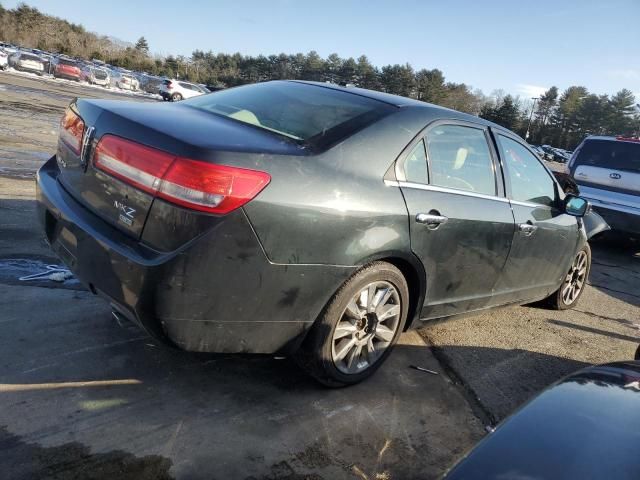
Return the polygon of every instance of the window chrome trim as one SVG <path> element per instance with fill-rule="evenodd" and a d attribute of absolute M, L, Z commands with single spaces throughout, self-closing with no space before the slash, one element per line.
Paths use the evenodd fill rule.
<path fill-rule="evenodd" d="M 494 196 L 473 192 L 442 187 L 431 185 L 402 181 L 384 180 L 384 184 L 387 186 L 418 189 L 420 190 L 431 191 L 442 193 L 447 193 L 502 202 L 526 207 L 537 208 L 541 208 L 551 210 L 553 207 L 547 205 L 528 202 L 519 201 L 503 197 Z"/>
<path fill-rule="evenodd" d="M 400 181 L 399 182 L 385 181 L 385 184 L 389 186 L 396 186 L 406 188 L 410 188 L 422 190 L 466 196 L 508 203 L 509 202 L 508 198 L 489 195 L 473 192 L 431 185 Z"/>
<path fill-rule="evenodd" d="M 511 204 L 522 206 L 534 208 L 541 208 L 550 210 L 554 208 L 548 205 L 540 204 L 531 202 L 519 201 L 511 199 L 510 202 Z"/>

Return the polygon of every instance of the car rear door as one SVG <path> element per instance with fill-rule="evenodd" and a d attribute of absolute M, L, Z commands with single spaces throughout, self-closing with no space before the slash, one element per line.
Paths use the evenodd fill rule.
<path fill-rule="evenodd" d="M 500 155 L 504 172 L 507 192 L 513 211 L 516 227 L 513 238 L 513 245 L 503 273 L 497 287 L 509 301 L 518 302 L 545 297 L 559 286 L 573 260 L 579 239 L 579 225 L 577 219 L 564 213 L 562 206 L 563 195 L 553 176 L 533 152 L 528 149 L 517 137 L 502 131 L 493 131 Z"/>
<path fill-rule="evenodd" d="M 414 140 L 398 163 L 396 171 L 409 213 L 411 245 L 413 251 L 423 263 L 427 274 L 427 290 L 422 314 L 423 318 L 434 318 L 452 315 L 501 303 L 501 296 L 494 288 L 507 259 L 514 233 L 514 221 L 510 205 L 505 197 L 502 176 L 497 168 L 495 152 L 486 127 L 474 123 L 447 121 L 431 124 L 422 138 Z"/>

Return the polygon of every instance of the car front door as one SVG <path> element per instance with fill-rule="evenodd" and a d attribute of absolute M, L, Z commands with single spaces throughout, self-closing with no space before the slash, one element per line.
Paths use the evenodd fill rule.
<path fill-rule="evenodd" d="M 427 274 L 427 289 L 422 314 L 422 318 L 436 318 L 484 308 L 500 302 L 500 296 L 495 294 L 494 288 L 507 259 L 514 233 L 514 221 L 510 205 L 504 195 L 502 177 L 497 168 L 496 156 L 487 128 L 481 125 L 458 122 L 438 122 L 430 126 L 423 137 L 416 140 L 405 151 L 397 165 L 396 173 L 409 213 L 411 245 L 413 251 L 423 263 Z"/>
<path fill-rule="evenodd" d="M 536 155 L 515 137 L 500 131 L 493 131 L 505 174 L 507 194 L 510 200 L 515 220 L 515 230 L 511 252 L 497 287 L 511 301 L 517 302 L 543 298 L 558 288 L 570 266 L 579 240 L 579 225 L 577 219 L 564 213 L 561 190 L 551 173 L 543 165 Z"/>

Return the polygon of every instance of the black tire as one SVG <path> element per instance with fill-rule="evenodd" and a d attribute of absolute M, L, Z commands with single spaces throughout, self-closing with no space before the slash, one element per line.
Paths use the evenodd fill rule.
<path fill-rule="evenodd" d="M 384 262 L 375 262 L 358 271 L 348 280 L 341 287 L 330 300 L 314 324 L 294 358 L 298 365 L 325 386 L 332 387 L 340 387 L 358 383 L 372 375 L 382 364 L 391 352 L 404 328 L 408 314 L 409 302 L 409 292 L 406 280 L 400 271 L 391 264 Z M 333 350 L 334 332 L 338 323 L 342 320 L 348 304 L 358 293 L 373 282 L 384 282 L 392 285 L 399 297 L 400 308 L 399 316 L 392 340 L 381 352 L 373 362 L 361 371 L 347 374 L 339 369 L 333 359 Z M 373 335 L 375 338 L 375 326 Z"/>
<path fill-rule="evenodd" d="M 547 303 L 552 309 L 559 310 L 564 310 L 572 308 L 577 304 L 586 287 L 591 265 L 591 250 L 589 244 L 585 244 L 576 254 L 569 271 L 566 277 L 567 279 L 574 268 L 576 259 L 584 252 L 586 255 L 586 271 L 582 279 L 582 284 L 577 294 L 568 303 L 563 297 L 567 283 L 566 279 L 565 279 L 560 287 L 551 295 L 547 299 Z"/>
<path fill-rule="evenodd" d="M 181 101 L 183 98 L 181 94 L 179 93 L 175 93 L 171 95 L 171 101 L 174 102 Z"/>

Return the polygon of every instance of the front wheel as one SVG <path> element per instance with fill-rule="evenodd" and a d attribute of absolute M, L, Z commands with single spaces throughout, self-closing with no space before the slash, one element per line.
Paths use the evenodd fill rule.
<path fill-rule="evenodd" d="M 316 321 L 300 349 L 295 356 L 297 363 L 325 386 L 338 387 L 358 383 L 373 374 L 389 355 L 404 327 L 408 313 L 409 297 L 408 288 L 405 278 L 397 268 L 385 262 L 375 262 L 360 270 L 343 285 L 331 299 L 318 320 Z"/>
<path fill-rule="evenodd" d="M 550 306 L 555 309 L 560 310 L 570 309 L 576 305 L 585 288 L 590 271 L 591 261 L 591 251 L 589 245 L 585 244 L 577 253 L 567 274 L 566 275 L 562 284 L 548 299 Z"/>
<path fill-rule="evenodd" d="M 175 93 L 171 96 L 171 100 L 174 102 L 181 101 L 183 98 L 181 94 L 179 93 Z"/>

